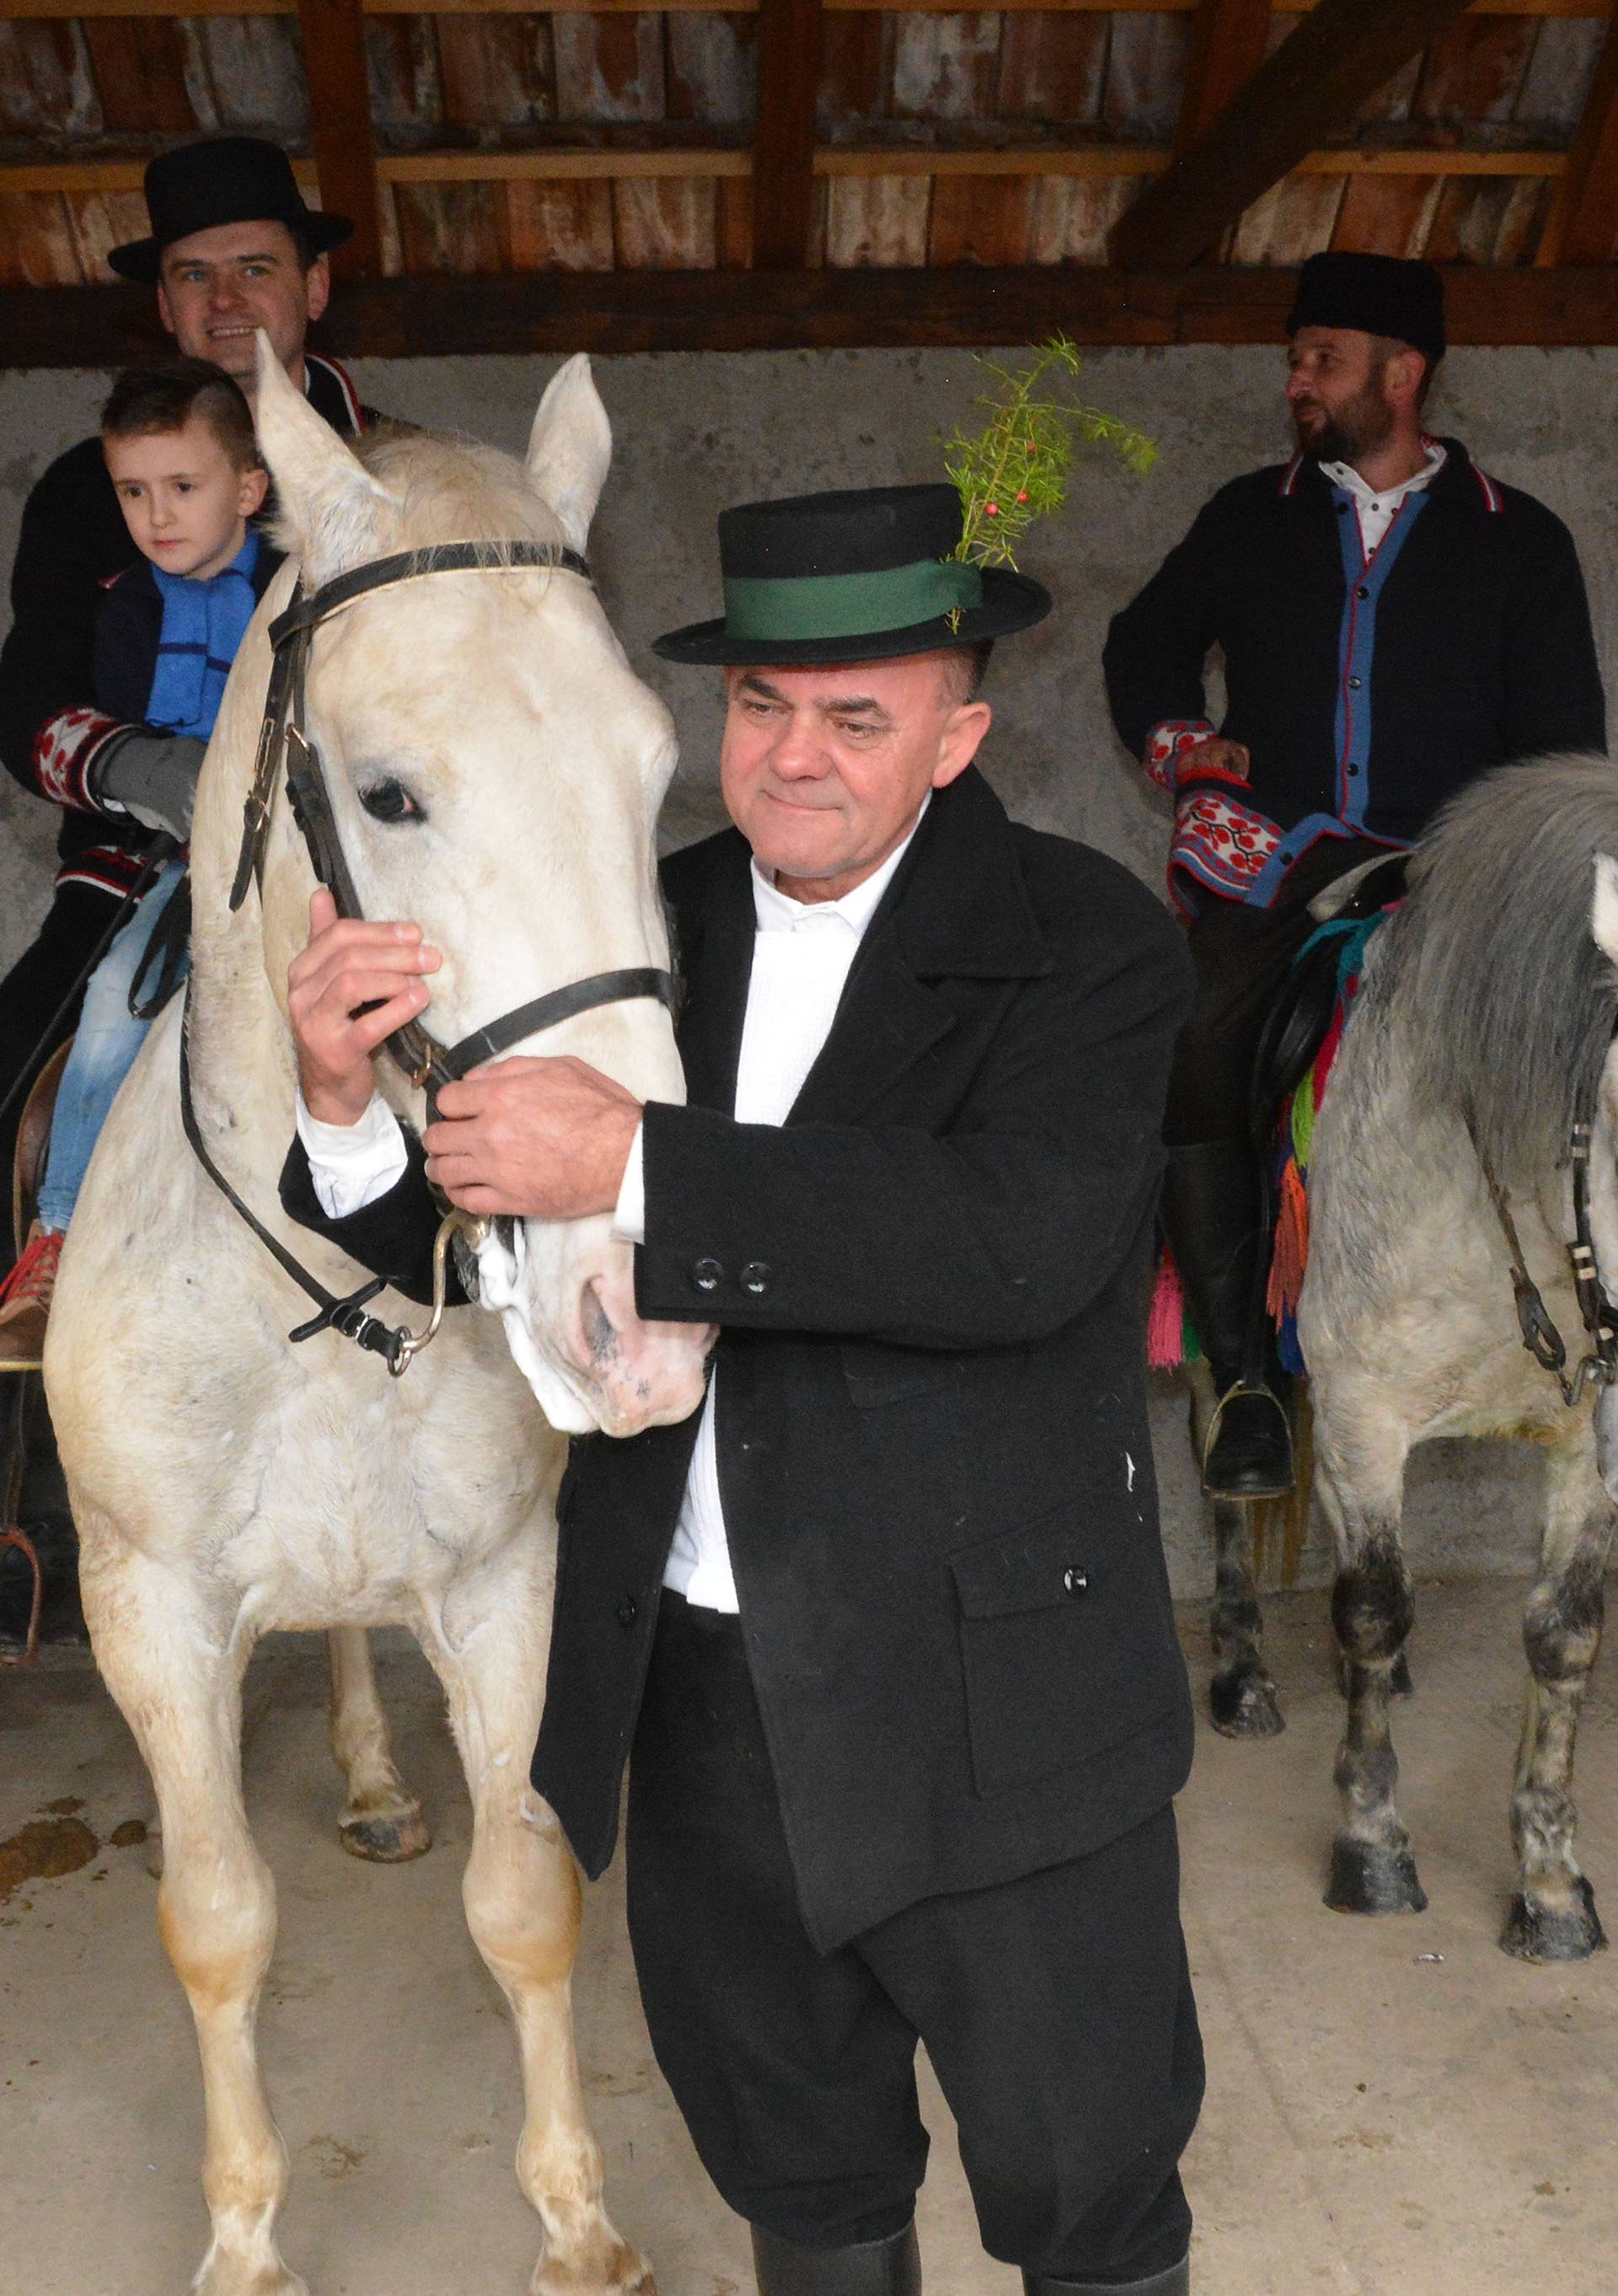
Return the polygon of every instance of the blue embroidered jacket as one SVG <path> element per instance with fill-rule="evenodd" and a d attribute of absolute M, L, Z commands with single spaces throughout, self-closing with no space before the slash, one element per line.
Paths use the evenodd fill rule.
<path fill-rule="evenodd" d="M 1606 749 L 1605 706 L 1582 575 L 1567 528 L 1534 497 L 1494 480 L 1448 439 L 1445 463 L 1426 489 L 1407 496 L 1377 550 L 1365 557 L 1353 499 L 1304 457 L 1243 476 L 1217 491 L 1139 596 L 1113 620 L 1103 656 L 1109 701 L 1119 734 L 1177 804 L 1169 888 L 1181 910 L 1192 914 L 1208 894 L 1268 906 L 1291 865 L 1323 837 L 1369 839 L 1400 849 L 1413 843 L 1445 800 L 1487 767 L 1546 751 Z M 1249 749 L 1247 780 L 1200 767 L 1197 746 L 1216 731 Z M 1223 653 L 1228 709 L 1217 730 L 1206 716 L 1205 663 L 1215 644 Z"/>

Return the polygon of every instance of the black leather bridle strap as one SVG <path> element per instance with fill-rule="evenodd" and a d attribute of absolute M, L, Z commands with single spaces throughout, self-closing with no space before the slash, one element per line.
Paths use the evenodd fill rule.
<path fill-rule="evenodd" d="M 185 1137 L 202 1168 L 234 1211 L 295 1284 L 315 1304 L 319 1313 L 288 1333 L 289 1341 L 299 1342 L 329 1329 L 394 1364 L 405 1334 L 364 1313 L 365 1304 L 386 1288 L 383 1277 L 373 1278 L 347 1295 L 339 1297 L 326 1289 L 258 1218 L 212 1159 L 197 1120 L 191 1086 L 188 1048 L 190 993 L 182 1019 L 179 1062 L 180 1109 Z"/>
<path fill-rule="evenodd" d="M 476 1066 L 495 1058 L 526 1037 L 606 1004 L 646 997 L 659 1000 L 672 1012 L 675 1007 L 678 986 L 671 973 L 656 968 L 634 968 L 603 973 L 555 990 L 505 1014 L 485 1028 L 473 1031 L 441 1054 L 434 1070 L 438 1081 L 459 1080 Z"/>
<path fill-rule="evenodd" d="M 375 561 L 295 599 L 268 627 L 273 655 L 254 775 L 244 808 L 242 841 L 230 899 L 232 912 L 240 907 L 255 876 L 262 885 L 263 859 L 276 772 L 284 758 L 290 804 L 318 879 L 331 893 L 339 915 L 360 921 L 364 913 L 343 849 L 319 752 L 306 730 L 304 703 L 314 632 L 329 617 L 373 591 L 431 574 L 561 569 L 591 582 L 588 562 L 570 548 L 522 542 L 440 545 Z M 427 1093 L 429 1117 L 436 1114 L 437 1090 L 530 1036 L 605 1004 L 650 996 L 674 1011 L 678 984 L 666 970 L 645 967 L 616 970 L 566 985 L 505 1013 L 447 1049 L 416 1021 L 406 1022 L 386 1039 L 388 1053 L 414 1086 Z M 442 1282 L 431 1324 L 422 1335 L 393 1329 L 364 1313 L 365 1303 L 385 1287 L 380 1278 L 341 1299 L 327 1292 L 257 1218 L 215 1164 L 201 1136 L 192 1102 L 187 1050 L 183 1029 L 180 1074 L 182 1115 L 187 1139 L 208 1177 L 287 1275 L 315 1302 L 320 1313 L 288 1335 L 296 1342 L 328 1328 L 384 1357 L 396 1375 L 437 1331 L 442 1310 Z M 445 1239 L 458 1215 L 447 1212 L 435 1250 L 435 1269 L 441 1274 Z"/>
<path fill-rule="evenodd" d="M 270 625 L 271 645 L 279 648 L 297 631 L 310 631 L 331 615 L 370 592 L 422 577 L 443 572 L 563 570 L 592 582 L 590 566 L 582 554 L 564 545 L 513 541 L 500 543 L 464 543 L 437 545 L 396 554 L 359 566 L 306 594 L 298 594 Z"/>

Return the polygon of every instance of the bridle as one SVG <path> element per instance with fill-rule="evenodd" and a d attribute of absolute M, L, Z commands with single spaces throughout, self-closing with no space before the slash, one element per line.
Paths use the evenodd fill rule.
<path fill-rule="evenodd" d="M 339 917 L 360 920 L 364 914 L 339 838 L 323 764 L 306 726 L 306 683 L 315 632 L 355 601 L 383 588 L 445 572 L 560 570 L 593 584 L 583 555 L 566 546 L 514 541 L 440 545 L 391 555 L 354 570 L 295 598 L 268 626 L 273 658 L 253 777 L 244 806 L 243 832 L 229 901 L 231 913 L 240 910 L 251 882 L 262 890 L 265 852 L 277 775 L 284 768 L 289 802 L 318 880 L 331 892 Z M 528 1037 L 605 1004 L 651 996 L 674 1012 L 678 985 L 667 971 L 642 966 L 606 972 L 553 989 L 509 1011 L 447 1047 L 416 1021 L 407 1021 L 384 1041 L 390 1056 L 415 1088 L 426 1092 L 430 1119 L 440 1088 Z M 187 1138 L 209 1177 L 286 1272 L 316 1302 L 321 1312 L 288 1335 L 296 1343 L 328 1328 L 384 1357 L 396 1377 L 437 1332 L 445 1306 L 448 1247 L 458 1234 L 481 1242 L 487 1224 L 446 1204 L 435 1243 L 433 1308 L 429 1324 L 421 1333 L 389 1327 L 363 1311 L 386 1283 L 379 1277 L 341 1299 L 329 1292 L 254 1215 L 214 1162 L 194 1116 L 184 1029 L 181 1054 L 181 1104 Z"/>
<path fill-rule="evenodd" d="M 1470 1107 L 1465 1112 L 1467 1131 L 1506 1242 L 1517 1319 L 1524 1346 L 1557 1382 L 1565 1406 L 1577 1406 L 1588 1384 L 1612 1390 L 1618 1382 L 1618 1337 L 1596 1254 L 1590 1211 L 1590 1168 L 1596 1108 L 1593 1092 L 1588 1104 L 1581 1106 L 1572 1125 L 1569 1151 L 1574 1234 L 1567 1247 L 1575 1296 L 1589 1347 L 1569 1372 L 1567 1346 L 1527 1267 L 1518 1232 L 1505 1193 L 1485 1158 Z"/>

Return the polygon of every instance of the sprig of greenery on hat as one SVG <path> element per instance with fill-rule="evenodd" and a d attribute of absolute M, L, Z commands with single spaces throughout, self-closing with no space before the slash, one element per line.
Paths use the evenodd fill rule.
<path fill-rule="evenodd" d="M 987 427 L 973 438 L 958 430 L 944 441 L 946 472 L 961 494 L 963 534 L 953 556 L 966 562 L 1017 569 L 1016 550 L 1034 521 L 1062 507 L 1078 443 L 1107 447 L 1135 472 L 1145 475 L 1157 460 L 1157 448 L 1148 436 L 1107 413 L 1074 398 L 1071 386 L 1083 370 L 1083 361 L 1073 340 L 1058 334 L 1039 348 L 1031 365 L 1020 373 L 986 357 L 976 362 L 996 385 L 973 402 L 990 413 Z"/>

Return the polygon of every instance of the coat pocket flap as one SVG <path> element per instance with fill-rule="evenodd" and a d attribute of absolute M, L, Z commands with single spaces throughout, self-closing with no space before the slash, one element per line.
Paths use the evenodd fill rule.
<path fill-rule="evenodd" d="M 993 1618 L 1084 1600 L 1090 1590 L 1090 1575 L 1075 1519 L 1066 1515 L 974 1547 L 950 1558 L 960 1612 L 968 1619 Z"/>

